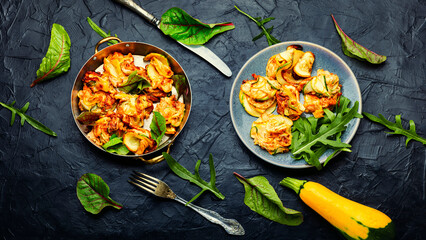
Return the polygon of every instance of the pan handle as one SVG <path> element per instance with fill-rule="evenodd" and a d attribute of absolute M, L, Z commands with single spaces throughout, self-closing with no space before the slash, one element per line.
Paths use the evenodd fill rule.
<path fill-rule="evenodd" d="M 142 157 L 136 157 L 145 163 L 150 164 L 155 164 L 160 162 L 164 160 L 164 156 L 162 154 L 159 156 L 155 157 L 151 159 L 145 159 Z M 173 144 L 173 140 L 172 143 L 171 141 L 167 147 L 167 151 L 166 151 L 169 155 L 171 146 Z"/>
<path fill-rule="evenodd" d="M 111 37 L 107 37 L 102 39 L 96 44 L 95 49 L 95 54 L 99 51 L 98 49 L 101 44 L 107 42 L 111 40 L 116 40 L 121 43 L 122 42 L 120 38 L 119 40 L 119 38 L 114 36 L 109 36 Z"/>

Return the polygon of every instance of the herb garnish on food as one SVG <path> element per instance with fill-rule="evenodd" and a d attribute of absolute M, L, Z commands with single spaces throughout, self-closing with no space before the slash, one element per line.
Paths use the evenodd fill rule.
<path fill-rule="evenodd" d="M 254 41 L 255 41 L 259 39 L 264 35 L 267 39 L 269 47 L 270 46 L 281 42 L 270 34 L 272 31 L 274 27 L 275 26 L 273 26 L 269 28 L 265 28 L 264 24 L 269 22 L 270 21 L 276 19 L 273 17 L 271 17 L 263 19 L 263 20 L 259 17 L 257 17 L 255 18 L 246 13 L 241 10 L 236 6 L 234 6 L 237 10 L 246 16 L 257 24 L 262 30 L 262 32 L 251 40 Z"/>
<path fill-rule="evenodd" d="M 236 27 L 230 22 L 218 23 L 212 24 L 208 24 L 204 23 L 199 20 L 194 18 L 183 10 L 179 8 L 175 7 L 168 10 L 162 15 L 159 27 L 161 31 L 165 34 L 182 43 L 189 45 L 201 45 L 207 42 L 211 38 L 216 35 L 223 32 L 234 29 Z"/>
<path fill-rule="evenodd" d="M 78 180 L 76 189 L 78 198 L 85 209 L 87 211 L 93 214 L 98 214 L 103 208 L 107 206 L 111 206 L 115 208 L 120 210 L 123 206 L 119 203 L 116 202 L 109 197 L 110 190 L 109 187 L 101 177 L 95 174 L 91 173 L 86 173 Z"/>
<path fill-rule="evenodd" d="M 166 130 L 166 119 L 162 116 L 160 112 L 154 111 L 153 112 L 153 117 L 152 121 L 150 125 L 151 133 L 151 138 L 155 140 L 157 144 L 157 148 L 160 144 L 162 139 L 165 134 Z"/>
<path fill-rule="evenodd" d="M 103 145 L 102 144 L 102 148 L 106 150 L 107 152 L 114 153 L 121 155 L 126 155 L 130 152 L 128 148 L 123 144 L 123 139 L 122 137 L 118 137 L 116 134 L 112 134 L 108 142 Z"/>
<path fill-rule="evenodd" d="M 43 58 L 39 68 L 37 71 L 37 79 L 31 84 L 31 88 L 32 87 L 40 82 L 56 77 L 61 74 L 68 71 L 70 64 L 70 51 L 71 41 L 69 36 L 65 30 L 61 25 L 54 23 L 52 27 L 51 34 L 51 38 L 49 46 L 45 57 Z"/>
<path fill-rule="evenodd" d="M 136 70 L 129 75 L 127 81 L 119 86 L 120 87 L 116 87 L 121 91 L 122 91 L 126 93 L 134 92 L 135 90 L 138 91 L 136 94 L 139 94 L 142 90 L 151 86 L 151 85 L 147 79 L 142 76 L 138 75 Z"/>
<path fill-rule="evenodd" d="M 337 152 L 342 151 L 352 152 L 350 149 L 351 145 L 341 141 L 341 133 L 346 130 L 346 126 L 354 117 L 362 118 L 362 115 L 357 112 L 359 104 L 357 100 L 353 107 L 349 109 L 350 100 L 342 96 L 340 97 L 340 103 L 337 107 L 335 116 L 329 109 L 324 109 L 326 115 L 324 118 L 318 119 L 314 117 L 302 117 L 296 121 L 294 123 L 292 130 L 292 143 L 290 147 L 291 152 L 297 160 L 303 158 L 306 162 L 320 170 L 322 166 L 319 161 L 319 157 L 328 149 L 334 149 L 334 152 L 324 161 L 324 167 L 328 162 Z"/>
<path fill-rule="evenodd" d="M 15 117 L 17 113 L 21 118 L 21 125 L 23 126 L 25 122 L 27 122 L 36 129 L 45 133 L 52 136 L 57 136 L 57 134 L 44 125 L 33 118 L 25 114 L 28 109 L 30 103 L 28 102 L 20 109 L 18 109 L 14 107 L 15 101 L 14 101 L 10 104 L 5 104 L 1 102 L 0 103 L 1 106 L 10 110 L 12 113 L 10 125 L 12 126 L 15 120 Z"/>
<path fill-rule="evenodd" d="M 342 40 L 342 49 L 345 55 L 350 56 L 348 57 L 359 59 L 357 60 L 367 61 L 374 64 L 379 64 L 385 61 L 387 58 L 386 56 L 380 55 L 364 47 L 357 43 L 344 33 L 343 31 L 337 23 L 333 15 L 331 15 L 331 16 L 333 20 L 337 31 Z"/>
<path fill-rule="evenodd" d="M 104 31 L 95 23 L 88 17 L 87 16 L 87 20 L 89 24 L 95 32 L 99 34 L 102 38 L 110 37 L 111 35 L 110 31 L 107 33 Z M 116 40 L 110 40 L 108 44 L 108 45 L 112 45 L 118 43 L 118 41 Z M 116 33 L 115 36 L 116 37 L 117 37 Z"/>
<path fill-rule="evenodd" d="M 245 178 L 239 174 L 234 172 L 234 174 L 240 182 L 244 185 L 245 191 L 245 195 L 244 202 L 250 209 L 267 218 L 273 221 L 286 225 L 295 226 L 300 225 L 303 221 L 303 215 L 298 211 L 284 207 L 273 187 L 271 186 L 266 178 L 262 176 L 258 176 L 248 179 Z"/>
<path fill-rule="evenodd" d="M 407 137 L 406 142 L 405 142 L 407 147 L 409 141 L 412 140 L 418 141 L 425 145 L 426 143 L 426 139 L 421 137 L 416 133 L 415 124 L 413 120 L 410 120 L 409 123 L 410 126 L 408 130 L 404 129 L 402 125 L 401 119 L 401 115 L 396 115 L 395 118 L 395 123 L 387 120 L 382 114 L 379 114 L 379 118 L 371 114 L 364 112 L 362 114 L 372 121 L 376 122 L 385 126 L 389 129 L 395 131 L 393 132 L 388 132 L 386 133 L 392 134 L 396 134 L 403 135 Z"/>
<path fill-rule="evenodd" d="M 202 188 L 201 192 L 192 198 L 188 203 L 190 203 L 199 197 L 203 192 L 207 190 L 211 192 L 216 195 L 220 199 L 222 200 L 226 197 L 216 188 L 216 174 L 212 154 L 209 155 L 210 176 L 210 180 L 208 183 L 201 178 L 199 172 L 199 168 L 202 160 L 198 160 L 195 166 L 195 174 L 190 173 L 188 170 L 181 165 L 172 157 L 163 151 L 163 155 L 168 165 L 173 172 L 180 177 L 193 183 Z"/>

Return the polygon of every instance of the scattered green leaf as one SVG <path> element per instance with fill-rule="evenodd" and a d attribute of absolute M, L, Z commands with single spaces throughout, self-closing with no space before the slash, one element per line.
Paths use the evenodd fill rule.
<path fill-rule="evenodd" d="M 199 197 L 203 192 L 207 190 L 211 192 L 216 195 L 219 199 L 223 200 L 225 197 L 216 187 L 216 174 L 212 154 L 209 155 L 210 176 L 210 180 L 208 183 L 201 178 L 199 172 L 199 168 L 202 160 L 198 160 L 195 167 L 195 174 L 190 173 L 188 170 L 178 163 L 175 159 L 165 152 L 162 152 L 163 155 L 168 165 L 173 172 L 178 176 L 195 184 L 201 188 L 202 190 L 187 203 L 189 203 L 193 201 Z"/>
<path fill-rule="evenodd" d="M 150 87 L 151 85 L 147 79 L 142 76 L 138 75 L 136 70 L 135 70 L 128 76 L 128 80 L 123 84 L 118 87 L 119 90 L 124 92 L 127 93 L 131 92 L 137 89 L 138 91 L 139 92 L 146 88 Z"/>
<path fill-rule="evenodd" d="M 405 142 L 407 147 L 409 141 L 412 140 L 418 141 L 425 145 L 426 143 L 426 139 L 421 137 L 416 133 L 415 124 L 413 120 L 409 120 L 409 129 L 407 130 L 403 128 L 401 119 L 401 115 L 396 115 L 395 118 L 395 123 L 387 120 L 383 115 L 379 114 L 379 118 L 371 114 L 364 112 L 362 114 L 372 121 L 381 124 L 385 126 L 389 129 L 395 131 L 393 132 L 386 132 L 390 134 L 395 134 L 402 135 L 407 137 L 406 142 Z"/>
<path fill-rule="evenodd" d="M 342 40 L 342 49 L 345 55 L 346 55 L 352 58 L 355 58 L 362 61 L 367 61 L 374 64 L 379 64 L 385 61 L 386 61 L 387 57 L 382 55 L 380 55 L 364 47 L 357 43 L 353 40 L 347 35 L 346 35 L 337 23 L 333 15 L 331 15 L 331 16 L 333 20 L 337 31 Z"/>
<path fill-rule="evenodd" d="M 278 223 L 286 225 L 295 226 L 300 225 L 303 221 L 303 215 L 298 211 L 284 207 L 282 203 L 274 189 L 266 178 L 262 176 L 258 176 L 248 179 L 245 178 L 239 174 L 234 172 L 234 174 L 240 182 L 244 185 L 245 191 L 245 195 L 244 202 L 250 209 L 267 218 Z"/>
<path fill-rule="evenodd" d="M 152 121 L 150 125 L 151 133 L 151 138 L 155 140 L 158 146 L 160 145 L 162 137 L 165 135 L 166 129 L 166 119 L 162 116 L 160 112 L 154 111 L 153 112 L 153 117 Z"/>
<path fill-rule="evenodd" d="M 239 9 L 237 6 L 234 6 L 237 10 L 246 16 L 253 21 L 261 28 L 262 32 L 258 35 L 253 38 L 252 41 L 255 41 L 259 39 L 263 36 L 265 36 L 267 39 L 269 47 L 270 46 L 282 42 L 280 41 L 271 35 L 272 29 L 273 31 L 274 26 L 273 26 L 269 28 L 265 28 L 264 24 L 269 22 L 270 21 L 276 19 L 272 17 L 271 17 L 263 19 L 263 20 L 259 17 L 253 17 Z"/>
<path fill-rule="evenodd" d="M 87 211 L 93 214 L 98 214 L 103 208 L 107 206 L 111 206 L 115 208 L 120 210 L 123 206 L 113 200 L 109 196 L 110 191 L 109 187 L 100 176 L 92 173 L 86 173 L 78 180 L 76 189 L 78 198 L 85 209 Z"/>
<path fill-rule="evenodd" d="M 78 121 L 85 125 L 90 125 L 94 123 L 94 122 L 98 120 L 101 115 L 101 113 L 96 113 L 88 111 L 85 111 L 81 113 L 77 118 Z"/>
<path fill-rule="evenodd" d="M 121 155 L 126 155 L 130 152 L 127 147 L 123 144 L 123 140 L 122 137 L 118 137 L 116 134 L 112 134 L 108 142 L 103 145 L 102 144 L 102 148 L 106 150 L 107 152 L 114 153 Z"/>
<path fill-rule="evenodd" d="M 188 81 L 187 83 L 186 78 L 184 75 L 174 74 L 172 77 L 174 85 L 178 93 L 178 98 L 182 95 L 186 93 L 184 92 L 188 90 Z"/>
<path fill-rule="evenodd" d="M 210 24 L 203 23 L 199 20 L 194 18 L 183 10 L 177 7 L 173 7 L 168 10 L 162 15 L 159 27 L 163 33 L 184 44 L 191 45 L 201 45 L 205 43 L 209 40 L 214 36 L 218 34 L 235 28 L 235 26 L 230 22 Z"/>
<path fill-rule="evenodd" d="M 362 115 L 357 112 L 358 110 L 359 103 L 355 102 L 354 106 L 350 109 L 349 106 L 350 100 L 342 96 L 340 99 L 340 104 L 336 109 L 336 114 L 331 114 L 326 112 L 325 118 L 317 119 L 314 117 L 302 117 L 295 121 L 292 130 L 292 142 L 290 149 L 295 158 L 299 159 L 303 158 L 307 163 L 315 167 L 319 170 L 323 167 L 318 160 L 327 149 L 333 149 L 334 151 L 331 156 L 325 160 L 324 165 L 339 151 L 345 151 L 350 152 L 351 145 L 341 141 L 341 134 L 346 130 L 346 126 L 354 117 L 362 118 Z"/>
<path fill-rule="evenodd" d="M 87 16 L 87 20 L 92 29 L 97 33 L 103 38 L 109 37 L 111 36 L 110 32 L 107 33 L 104 31 L 95 23 L 88 17 Z M 109 45 L 117 44 L 119 42 L 116 40 L 110 40 L 108 44 Z M 116 37 L 117 37 L 116 33 L 115 36 Z"/>
<path fill-rule="evenodd" d="M 21 120 L 21 125 L 23 126 L 26 120 L 26 122 L 27 122 L 36 129 L 45 133 L 52 136 L 57 136 L 57 134 L 44 125 L 33 118 L 25 114 L 28 109 L 29 105 L 29 101 L 20 109 L 18 109 L 14 107 L 15 102 L 14 100 L 11 104 L 7 104 L 0 102 L 0 105 L 10 110 L 12 113 L 10 125 L 12 126 L 15 120 L 16 113 L 20 116 Z"/>
<path fill-rule="evenodd" d="M 71 41 L 69 36 L 65 30 L 61 25 L 54 23 L 52 27 L 50 43 L 45 57 L 43 58 L 39 68 L 37 71 L 37 79 L 32 82 L 31 87 L 43 81 L 54 78 L 63 73 L 67 72 L 70 66 L 70 51 Z"/>

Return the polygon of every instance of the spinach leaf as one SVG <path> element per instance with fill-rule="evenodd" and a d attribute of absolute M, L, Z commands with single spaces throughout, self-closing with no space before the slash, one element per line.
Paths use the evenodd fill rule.
<path fill-rule="evenodd" d="M 234 174 L 240 182 L 244 185 L 245 191 L 245 195 L 244 202 L 250 209 L 267 218 L 278 223 L 286 225 L 295 226 L 300 225 L 303 221 L 303 215 L 298 211 L 284 207 L 282 203 L 274 189 L 266 178 L 262 176 L 258 176 L 248 179 L 245 178 L 239 174 L 234 172 Z"/>
<path fill-rule="evenodd" d="M 52 27 L 51 34 L 51 38 L 49 46 L 45 57 L 43 58 L 39 68 L 37 71 L 37 79 L 32 82 L 31 87 L 32 87 L 40 82 L 56 77 L 62 73 L 67 72 L 70 66 L 70 50 L 71 42 L 70 38 L 65 30 L 61 25 L 54 23 Z"/>
<path fill-rule="evenodd" d="M 272 17 L 271 17 L 263 19 L 263 20 L 259 17 L 253 17 L 239 9 L 237 6 L 234 6 L 237 10 L 246 16 L 253 21 L 261 28 L 262 32 L 258 35 L 253 38 L 252 41 L 255 41 L 259 39 L 263 36 L 265 36 L 267 39 L 269 47 L 270 46 L 276 44 L 281 42 L 270 34 L 274 27 L 274 26 L 271 27 L 266 29 L 264 25 L 264 24 L 269 22 L 270 21 L 276 19 Z"/>
<path fill-rule="evenodd" d="M 151 86 L 151 85 L 147 79 L 146 79 L 142 76 L 138 75 L 136 70 L 135 70 L 128 76 L 128 80 L 125 83 L 118 87 L 119 90 L 124 92 L 127 93 L 128 93 L 136 89 L 137 89 L 140 91 L 141 91 L 145 88 L 147 88 Z"/>
<path fill-rule="evenodd" d="M 362 61 L 367 61 L 374 64 L 379 64 L 385 61 L 386 61 L 387 57 L 382 55 L 380 55 L 364 47 L 357 43 L 344 33 L 343 31 L 337 23 L 333 15 L 331 15 L 335 25 L 337 31 L 342 40 L 342 49 L 345 55 L 346 55 L 352 58 L 355 58 Z"/>
<path fill-rule="evenodd" d="M 105 38 L 111 36 L 110 32 L 107 33 L 105 32 L 88 17 L 87 16 L 87 20 L 92 29 L 97 33 L 103 38 Z M 116 40 L 110 40 L 108 44 L 109 45 L 117 44 L 119 42 Z M 115 36 L 116 37 L 117 37 L 116 33 Z"/>
<path fill-rule="evenodd" d="M 25 122 L 27 122 L 36 129 L 45 133 L 52 136 L 57 136 L 57 134 L 44 125 L 33 118 L 25 114 L 28 109 L 30 103 L 28 102 L 20 109 L 18 109 L 14 107 L 15 101 L 14 101 L 10 104 L 5 104 L 1 102 L 0 103 L 1 106 L 10 110 L 12 113 L 10 125 L 12 126 L 15 120 L 16 113 L 20 116 L 21 120 L 21 125 L 23 126 Z"/>
<path fill-rule="evenodd" d="M 188 203 L 192 202 L 200 196 L 204 192 L 208 190 L 209 191 L 216 195 L 220 199 L 222 200 L 226 197 L 216 188 L 216 174 L 212 154 L 209 155 L 210 176 L 210 180 L 208 183 L 201 178 L 199 172 L 199 168 L 202 160 L 198 160 L 195 167 L 195 174 L 190 173 L 188 170 L 178 163 L 175 159 L 165 152 L 162 152 L 163 155 L 168 165 L 173 172 L 178 176 L 193 183 L 202 188 L 201 192 L 192 198 Z"/>
<path fill-rule="evenodd" d="M 101 115 L 101 113 L 96 113 L 88 111 L 83 111 L 77 118 L 77 120 L 83 124 L 87 125 L 91 125 L 92 124 L 96 121 L 98 120 Z"/>
<path fill-rule="evenodd" d="M 396 115 L 395 118 L 395 123 L 389 121 L 381 114 L 377 115 L 380 117 L 377 117 L 371 114 L 364 112 L 362 114 L 372 121 L 381 124 L 385 126 L 389 129 L 395 131 L 393 132 L 388 132 L 386 133 L 393 134 L 397 134 L 402 135 L 407 137 L 406 142 L 405 142 L 407 147 L 409 141 L 412 140 L 418 141 L 422 143 L 424 146 L 426 143 L 426 139 L 421 137 L 416 133 L 415 124 L 413 120 L 409 120 L 409 129 L 407 130 L 403 128 L 401 120 L 401 115 Z"/>
<path fill-rule="evenodd" d="M 123 143 L 122 137 L 119 137 L 115 134 L 113 134 L 110 138 L 108 142 L 103 145 L 102 144 L 102 148 L 106 150 L 107 152 L 116 153 L 120 155 L 126 155 L 130 152 L 126 146 Z"/>
<path fill-rule="evenodd" d="M 109 196 L 110 191 L 109 187 L 100 176 L 92 173 L 86 173 L 78 180 L 76 189 L 78 198 L 85 209 L 87 211 L 93 214 L 98 214 L 103 208 L 107 206 L 111 206 L 115 208 L 120 210 L 123 206 L 113 200 Z"/>
<path fill-rule="evenodd" d="M 153 112 L 153 117 L 152 121 L 150 125 L 151 133 L 151 138 L 155 140 L 158 147 L 161 142 L 162 137 L 165 135 L 166 129 L 166 121 L 164 117 L 162 116 L 160 112 L 154 111 Z"/>
<path fill-rule="evenodd" d="M 188 90 L 188 81 L 187 83 L 186 78 L 184 75 L 174 74 L 172 77 L 174 86 L 176 89 L 178 93 L 178 95 L 177 99 Z"/>
<path fill-rule="evenodd" d="M 183 10 L 179 8 L 175 7 L 169 9 L 162 15 L 159 27 L 163 33 L 184 44 L 191 45 L 201 45 L 205 43 L 209 40 L 214 36 L 218 34 L 235 28 L 235 26 L 230 22 L 210 24 L 203 23 L 199 20 L 194 18 Z"/>
<path fill-rule="evenodd" d="M 302 117 L 295 121 L 292 130 L 292 142 L 290 149 L 295 158 L 299 159 L 303 158 L 307 163 L 314 166 L 319 170 L 323 167 L 318 160 L 327 149 L 334 149 L 333 155 L 326 159 L 324 166 L 338 151 L 345 151 L 350 152 L 351 145 L 341 141 L 341 134 L 346 130 L 346 126 L 354 117 L 362 118 L 361 114 L 357 113 L 359 104 L 357 101 L 352 108 L 348 107 L 350 100 L 342 96 L 340 99 L 340 105 L 336 110 L 336 115 L 331 115 L 326 113 L 325 117 L 321 119 L 317 119 L 313 117 L 306 118 Z"/>

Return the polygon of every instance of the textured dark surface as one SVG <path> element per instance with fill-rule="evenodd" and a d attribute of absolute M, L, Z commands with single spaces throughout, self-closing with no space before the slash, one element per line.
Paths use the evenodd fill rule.
<path fill-rule="evenodd" d="M 17 121 L 10 127 L 10 111 L 0 108 L 0 239 L 80 239 L 91 238 L 124 239 L 164 238 L 177 239 L 275 239 L 343 239 L 339 232 L 308 207 L 290 190 L 280 186 L 278 182 L 287 176 L 316 181 L 344 196 L 382 211 L 395 221 L 397 238 L 406 240 L 423 239 L 426 233 L 425 146 L 416 141 L 405 146 L 405 137 L 386 134 L 387 129 L 366 119 L 362 120 L 356 135 L 352 141 L 352 153 L 342 153 L 330 162 L 325 169 L 290 170 L 276 167 L 257 158 L 241 143 L 232 126 L 228 103 L 233 77 L 226 78 L 210 65 L 165 36 L 134 13 L 111 1 L 70 0 L 66 1 L 0 1 L 0 101 L 6 103 L 16 100 L 18 108 L 30 101 L 28 114 L 39 120 L 57 133 L 58 137 L 51 137 L 25 124 L 22 128 Z M 182 8 L 195 17 L 207 23 L 232 21 L 237 28 L 212 38 L 206 45 L 227 63 L 235 76 L 246 60 L 268 45 L 265 38 L 254 42 L 250 40 L 260 32 L 256 25 L 233 8 L 235 4 L 253 16 L 276 17 L 267 26 L 275 25 L 273 35 L 281 41 L 300 40 L 317 43 L 337 53 L 350 67 L 358 79 L 362 94 L 363 110 L 376 115 L 380 113 L 393 121 L 395 115 L 402 114 L 404 126 L 408 127 L 408 120 L 415 120 L 418 135 L 426 137 L 426 86 L 425 81 L 426 1 L 243 1 L 189 0 L 183 1 L 145 1 L 136 1 L 157 17 L 173 6 Z M 183 198 L 188 199 L 198 193 L 199 188 L 177 177 L 164 162 L 152 166 L 107 155 L 94 147 L 81 135 L 72 118 L 70 103 L 70 92 L 75 78 L 81 67 L 93 53 L 95 44 L 101 39 L 86 22 L 86 17 L 90 17 L 103 28 L 128 41 L 139 41 L 153 44 L 171 53 L 181 64 L 190 78 L 193 94 L 193 108 L 186 127 L 172 148 L 171 155 L 192 172 L 197 159 L 202 159 L 201 174 L 208 180 L 208 154 L 213 153 L 217 174 L 217 186 L 226 197 L 223 202 L 207 192 L 194 203 L 203 207 L 214 210 L 226 217 L 237 219 L 244 227 L 247 234 L 243 237 L 228 236 L 221 227 L 210 223 L 193 211 L 175 202 L 162 200 L 141 191 L 126 182 L 132 170 L 139 170 L 163 179 Z M 270 221 L 253 212 L 243 203 L 244 188 L 233 175 L 234 171 L 246 177 L 261 175 L 266 177 L 274 187 L 285 206 L 303 212 L 305 221 L 299 226 L 290 227 Z M 62 24 L 72 39 L 70 71 L 55 79 L 29 88 L 49 44 L 52 23 Z M 125 206 L 122 210 L 106 208 L 97 216 L 84 211 L 76 195 L 76 182 L 81 175 L 89 172 L 102 176 L 111 189 L 111 197 Z M 357 42 L 389 58 L 385 63 L 377 66 L 349 58 L 342 53 L 339 37 L 335 30 L 330 14 L 334 14 L 342 29 Z"/>

